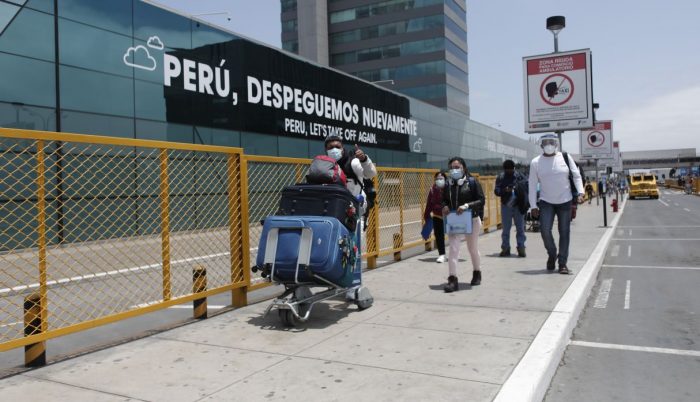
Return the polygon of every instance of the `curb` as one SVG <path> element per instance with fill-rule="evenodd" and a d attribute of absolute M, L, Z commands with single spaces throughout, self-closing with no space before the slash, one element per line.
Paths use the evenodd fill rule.
<path fill-rule="evenodd" d="M 628 198 L 621 205 L 620 211 L 596 246 L 593 252 L 583 267 L 557 304 L 541 328 L 523 357 L 503 385 L 494 399 L 494 402 L 522 402 L 540 401 L 544 398 L 565 351 L 575 326 L 584 307 L 601 266 L 610 240 L 623 213 Z"/>

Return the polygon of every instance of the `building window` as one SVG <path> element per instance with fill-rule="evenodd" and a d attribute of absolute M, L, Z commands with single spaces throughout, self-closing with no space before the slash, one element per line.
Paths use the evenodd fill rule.
<path fill-rule="evenodd" d="M 434 61 L 432 62 L 423 63 L 392 68 L 384 68 L 353 73 L 355 75 L 359 78 L 369 81 L 374 81 L 396 79 L 405 79 L 420 76 L 432 75 L 445 73 L 445 61 Z"/>
<path fill-rule="evenodd" d="M 296 32 L 298 28 L 298 22 L 297 18 L 292 20 L 284 21 L 282 23 L 282 32 Z"/>
<path fill-rule="evenodd" d="M 425 53 L 444 49 L 445 43 L 444 38 L 434 38 L 432 39 L 396 44 L 373 48 L 359 50 L 350 52 L 339 53 L 331 55 L 331 61 L 334 66 L 381 59 L 385 59 L 407 55 Z"/>
<path fill-rule="evenodd" d="M 290 41 L 285 41 L 282 43 L 283 49 L 289 51 L 289 52 L 298 53 L 298 40 L 294 40 Z"/>
<path fill-rule="evenodd" d="M 297 9 L 297 1 L 295 0 L 281 0 L 281 12 L 285 12 L 295 10 Z"/>
<path fill-rule="evenodd" d="M 443 26 L 445 17 L 442 15 L 433 15 L 435 16 L 424 17 L 402 21 L 363 28 L 335 33 L 330 35 L 330 40 L 331 44 L 339 44 L 353 42 L 359 40 L 363 40 L 394 35 L 403 33 L 421 31 Z"/>
<path fill-rule="evenodd" d="M 430 99 L 446 97 L 446 84 L 438 84 L 436 85 L 432 85 L 399 89 L 398 91 L 412 97 L 420 99 Z"/>
<path fill-rule="evenodd" d="M 350 9 L 334 12 L 330 14 L 330 24 L 345 22 L 393 12 L 397 12 L 439 4 L 443 4 L 444 0 L 390 0 L 374 4 L 366 5 Z"/>

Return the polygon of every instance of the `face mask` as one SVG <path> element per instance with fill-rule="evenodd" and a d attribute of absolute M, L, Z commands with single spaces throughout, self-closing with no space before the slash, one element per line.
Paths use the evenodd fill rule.
<path fill-rule="evenodd" d="M 463 174 L 462 169 L 451 169 L 450 172 L 450 176 L 455 180 L 461 179 L 463 176 Z"/>
<path fill-rule="evenodd" d="M 445 180 L 443 179 L 439 179 L 435 181 L 436 186 L 439 188 L 440 188 L 444 187 L 445 183 Z"/>
<path fill-rule="evenodd" d="M 326 151 L 327 155 L 337 161 L 342 157 L 342 153 L 343 153 L 342 149 L 338 148 L 333 148 Z"/>
<path fill-rule="evenodd" d="M 556 151 L 556 146 L 554 145 L 546 145 L 543 147 L 545 155 L 546 154 L 548 154 L 550 155 L 555 153 Z"/>

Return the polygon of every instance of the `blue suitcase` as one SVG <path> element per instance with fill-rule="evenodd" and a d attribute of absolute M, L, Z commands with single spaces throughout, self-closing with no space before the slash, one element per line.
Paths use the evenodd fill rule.
<path fill-rule="evenodd" d="M 351 232 L 334 217 L 324 216 L 270 216 L 265 219 L 255 265 L 274 281 L 286 284 L 295 284 L 310 283 L 322 285 L 331 285 L 346 288 L 361 284 L 361 270 L 358 263 L 359 251 L 355 241 L 355 234 Z"/>

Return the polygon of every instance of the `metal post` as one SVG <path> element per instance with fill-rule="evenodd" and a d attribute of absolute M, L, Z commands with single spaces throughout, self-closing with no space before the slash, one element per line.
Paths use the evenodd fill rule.
<path fill-rule="evenodd" d="M 604 227 L 607 227 L 607 216 L 606 191 L 604 191 L 602 192 L 603 196 L 603 211 L 604 223 Z M 607 190 L 606 188 L 606 184 L 604 181 L 603 186 L 603 190 Z"/>
<path fill-rule="evenodd" d="M 598 191 L 596 197 L 596 205 L 599 206 L 600 202 L 601 188 L 598 188 L 599 179 L 598 166 L 598 159 L 594 159 L 595 163 L 595 170 L 596 186 Z"/>
<path fill-rule="evenodd" d="M 193 268 L 193 293 L 196 294 L 206 291 L 207 287 L 206 267 L 198 265 Z M 207 318 L 207 297 L 197 299 L 193 300 L 193 317 L 196 319 L 202 319 Z"/>
<path fill-rule="evenodd" d="M 27 336 L 37 335 L 43 332 L 44 322 L 42 315 L 43 310 L 41 301 L 42 299 L 39 294 L 34 293 L 24 298 L 24 335 Z M 39 341 L 25 346 L 25 367 L 37 367 L 46 365 L 46 341 Z"/>

